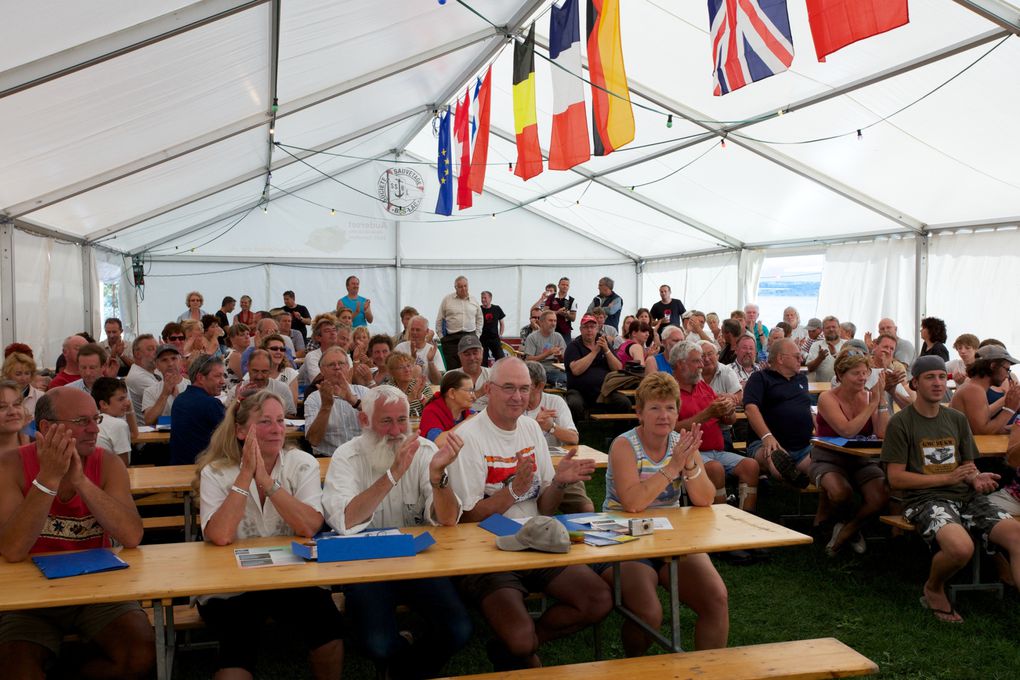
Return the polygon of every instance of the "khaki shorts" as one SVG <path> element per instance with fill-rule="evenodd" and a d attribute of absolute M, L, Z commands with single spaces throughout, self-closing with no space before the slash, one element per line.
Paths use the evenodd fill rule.
<path fill-rule="evenodd" d="M 583 481 L 578 481 L 567 485 L 563 492 L 562 499 L 558 507 L 558 511 L 563 514 L 570 514 L 589 511 L 594 506 L 590 498 L 587 494 L 585 486 Z"/>
<path fill-rule="evenodd" d="M 487 596 L 500 589 L 509 588 L 520 591 L 524 596 L 534 592 L 544 592 L 550 583 L 563 572 L 564 568 L 545 568 L 530 570 L 470 575 L 462 578 L 458 584 L 463 596 L 478 606 Z"/>
<path fill-rule="evenodd" d="M 59 654 L 61 643 L 64 636 L 71 633 L 77 633 L 87 640 L 95 638 L 111 623 L 118 618 L 133 611 L 142 611 L 138 602 L 114 603 L 71 606 L 4 612 L 0 614 L 0 644 L 18 641 L 27 641 L 43 646 L 55 655 Z"/>

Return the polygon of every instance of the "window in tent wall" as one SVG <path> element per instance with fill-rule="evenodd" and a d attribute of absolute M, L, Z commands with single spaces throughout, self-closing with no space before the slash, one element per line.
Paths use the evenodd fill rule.
<path fill-rule="evenodd" d="M 812 317 L 820 317 L 820 312 L 817 308 L 824 254 L 814 253 L 765 257 L 761 272 L 756 302 L 760 309 L 760 318 L 765 325 L 770 328 L 783 319 L 783 313 L 786 307 L 791 306 L 797 308 L 803 325 Z"/>
<path fill-rule="evenodd" d="M 122 318 L 120 305 L 119 284 L 116 282 L 112 283 L 102 283 L 102 319 L 106 319 L 111 317 Z"/>

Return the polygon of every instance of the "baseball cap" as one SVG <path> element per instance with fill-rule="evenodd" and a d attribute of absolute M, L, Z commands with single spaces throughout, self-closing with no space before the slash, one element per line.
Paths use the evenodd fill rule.
<path fill-rule="evenodd" d="M 467 351 L 467 350 L 475 348 L 482 348 L 479 338 L 473 333 L 469 333 L 460 339 L 457 349 L 458 353 Z"/>
<path fill-rule="evenodd" d="M 173 352 L 179 355 L 181 354 L 180 350 L 174 345 L 170 344 L 161 344 L 157 349 L 156 356 L 157 358 L 166 352 Z"/>
<path fill-rule="evenodd" d="M 593 315 L 589 314 L 582 315 L 581 324 L 582 326 L 588 323 L 598 323 L 597 319 Z"/>
<path fill-rule="evenodd" d="M 501 536 L 496 539 L 496 544 L 499 549 L 509 551 L 521 551 L 527 549 L 532 549 L 544 552 L 559 553 L 568 553 L 570 545 L 570 539 L 566 527 L 556 519 L 546 516 L 531 517 L 514 535 Z"/>
<path fill-rule="evenodd" d="M 1009 354 L 1005 348 L 997 345 L 986 345 L 985 347 L 978 349 L 976 355 L 978 359 L 988 360 L 992 361 L 999 360 L 1003 360 L 1007 361 L 1011 364 L 1015 364 L 1020 363 L 1020 361 Z"/>
<path fill-rule="evenodd" d="M 819 318 L 810 318 L 806 325 L 806 328 L 811 329 L 822 329 L 822 324 Z"/>
<path fill-rule="evenodd" d="M 946 366 L 945 362 L 941 357 L 932 355 L 927 355 L 918 358 L 911 367 L 911 376 L 915 378 L 926 372 L 933 371 L 946 371 Z"/>

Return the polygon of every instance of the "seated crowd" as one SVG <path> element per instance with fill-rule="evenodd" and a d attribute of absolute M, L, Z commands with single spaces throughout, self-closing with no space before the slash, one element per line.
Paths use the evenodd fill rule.
<path fill-rule="evenodd" d="M 806 321 L 792 308 L 769 330 L 753 303 L 725 318 L 685 308 L 663 284 L 659 301 L 629 317 L 608 276 L 581 314 L 564 277 L 536 300 L 516 351 L 503 342 L 504 314 L 489 291 L 474 299 L 463 275 L 441 302 L 434 323 L 410 306 L 402 310 L 400 335 L 372 334 L 373 307 L 352 275 L 334 310 L 314 315 L 287 290 L 278 308 L 254 312 L 252 297 L 228 298 L 210 315 L 196 290 L 186 295 L 186 310 L 155 334 L 140 332 L 129 343 L 120 319 L 106 319 L 102 343 L 83 333 L 65 338 L 56 371 L 40 370 L 30 345 L 7 346 L 0 390 L 0 554 L 11 563 L 38 552 L 140 544 L 143 527 L 128 485 L 127 464 L 194 464 L 203 538 L 216 546 L 260 536 L 313 536 L 325 527 L 344 535 L 370 529 L 479 522 L 497 513 L 513 518 L 595 510 L 585 488 L 595 464 L 563 448 L 579 444 L 578 424 L 599 412 L 633 413 L 637 424 L 611 442 L 603 510 L 633 512 L 690 504 L 732 503 L 753 513 L 762 476 L 803 488 L 813 483 L 821 493 L 814 525 L 829 555 L 867 550 L 861 530 L 888 507 L 891 487 L 903 498 L 903 515 L 936 550 L 920 601 L 941 621 L 960 621 L 945 595 L 945 582 L 966 564 L 975 548 L 969 530 L 1002 549 L 1007 579 L 1020 584 L 1020 478 L 1006 479 L 978 464 L 973 434 L 1011 434 L 1007 465 L 1020 467 L 1020 428 L 1012 428 L 1020 396 L 1010 368 L 1017 362 L 999 341 L 962 334 L 953 345 L 960 359 L 949 361 L 945 323 L 933 316 L 922 320 L 919 353 L 889 318 L 857 340 L 857 326 L 830 316 Z M 347 586 L 342 616 L 328 591 L 316 588 L 208 595 L 198 598 L 198 611 L 219 641 L 219 678 L 254 676 L 259 630 L 268 617 L 300 632 L 315 678 L 340 677 L 346 637 L 392 677 L 435 677 L 473 634 L 467 606 L 477 607 L 493 632 L 486 651 L 497 670 L 538 666 L 542 644 L 600 622 L 611 610 L 614 570 L 621 570 L 624 604 L 654 630 L 664 618 L 656 588 L 670 581 L 665 560 L 641 561 Z M 146 677 L 154 663 L 153 632 L 137 602 L 1 613 L 0 661 L 13 677 L 42 677 L 58 657 L 63 635 L 74 630 L 95 644 L 77 672 L 86 677 Z M 679 559 L 680 598 L 696 613 L 695 649 L 726 647 L 729 627 L 728 590 L 708 555 L 696 553 Z M 814 436 L 882 439 L 882 463 L 813 445 Z M 168 446 L 131 447 L 140 429 L 168 418 L 172 424 Z M 621 630 L 626 655 L 645 654 L 652 637 L 630 619 Z M 403 603 L 427 620 L 423 631 L 402 632 L 394 612 Z M 302 415 L 306 451 L 288 443 L 286 419 Z M 524 606 L 528 593 L 549 594 L 551 603 L 537 619 Z M 761 550 L 722 555 L 739 565 L 768 558 Z M 808 382 L 832 384 L 814 402 Z M 331 458 L 324 486 L 315 457 Z"/>

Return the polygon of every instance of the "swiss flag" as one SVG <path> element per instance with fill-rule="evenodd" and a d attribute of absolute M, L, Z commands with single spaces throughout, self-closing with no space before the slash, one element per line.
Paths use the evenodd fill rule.
<path fill-rule="evenodd" d="M 907 0 L 807 0 L 808 17 L 812 32 L 818 60 L 824 62 L 825 56 L 857 41 L 888 31 L 906 24 L 909 20 Z"/>

